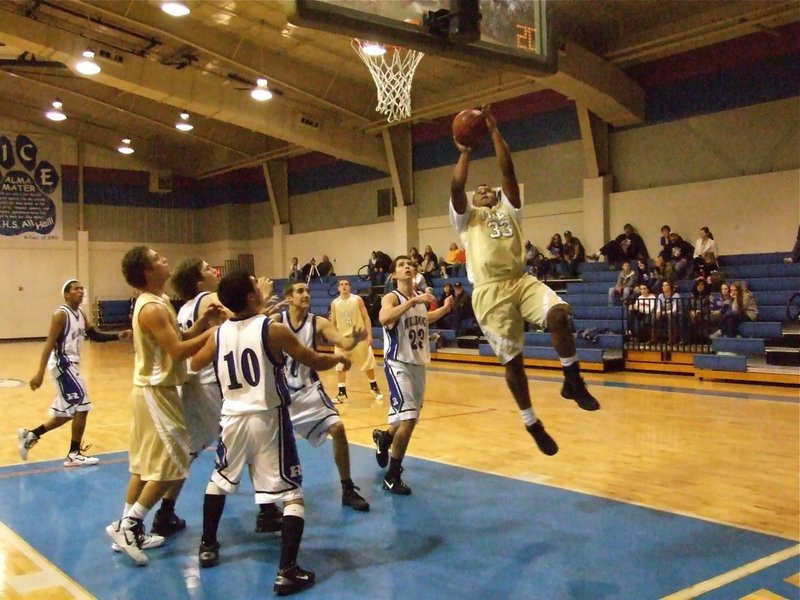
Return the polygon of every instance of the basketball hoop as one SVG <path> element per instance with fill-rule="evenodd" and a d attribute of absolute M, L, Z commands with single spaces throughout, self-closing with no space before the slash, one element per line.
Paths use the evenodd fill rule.
<path fill-rule="evenodd" d="M 388 122 L 409 118 L 411 114 L 411 96 L 412 82 L 415 71 L 424 53 L 410 49 L 393 46 L 387 47 L 385 52 L 377 53 L 373 50 L 376 44 L 353 38 L 352 45 L 354 49 L 368 68 L 376 85 L 378 103 L 375 110 L 386 115 Z"/>

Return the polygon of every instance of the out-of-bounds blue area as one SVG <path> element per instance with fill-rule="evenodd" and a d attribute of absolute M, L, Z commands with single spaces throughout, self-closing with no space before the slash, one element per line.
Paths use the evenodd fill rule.
<path fill-rule="evenodd" d="M 394 497 L 380 489 L 380 476 L 371 449 L 351 446 L 353 478 L 372 505 L 370 513 L 359 513 L 340 505 L 340 487 L 328 444 L 316 450 L 300 442 L 306 493 L 306 528 L 299 563 L 317 572 L 317 586 L 303 594 L 303 598 L 458 598 L 475 599 L 658 598 L 793 545 L 792 541 L 623 503 L 412 458 L 406 458 L 404 478 L 413 489 L 411 497 Z M 161 548 L 149 551 L 150 565 L 143 569 L 110 550 L 104 527 L 120 515 L 128 473 L 123 454 L 108 455 L 98 467 L 69 470 L 57 467 L 58 463 L 30 464 L 27 474 L 19 467 L 0 470 L 0 519 L 63 571 L 98 598 L 245 598 L 270 597 L 280 551 L 280 539 L 252 533 L 256 513 L 249 482 L 243 482 L 241 492 L 228 498 L 220 529 L 221 563 L 216 569 L 199 569 L 196 556 L 201 530 L 203 493 L 214 455 L 207 451 L 195 464 L 178 505 L 178 513 L 187 520 L 188 528 Z M 547 458 L 539 456 L 531 443 L 531 465 Z"/>

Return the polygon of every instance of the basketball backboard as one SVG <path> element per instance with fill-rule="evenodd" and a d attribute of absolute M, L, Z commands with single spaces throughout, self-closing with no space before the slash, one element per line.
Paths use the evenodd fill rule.
<path fill-rule="evenodd" d="M 453 59 L 504 68 L 534 76 L 547 76 L 557 71 L 557 56 L 548 24 L 546 0 L 478 0 L 481 15 L 479 40 L 467 41 L 460 36 L 447 32 L 448 13 L 456 16 L 463 0 L 294 0 L 290 5 L 288 20 L 295 25 L 317 29 L 381 43 L 407 47 L 431 54 L 438 54 Z"/>

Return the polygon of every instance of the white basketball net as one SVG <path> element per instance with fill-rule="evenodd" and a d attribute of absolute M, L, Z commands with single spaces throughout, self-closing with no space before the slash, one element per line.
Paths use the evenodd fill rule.
<path fill-rule="evenodd" d="M 368 53 L 363 49 L 366 42 L 353 38 L 352 46 L 367 66 L 376 85 L 378 102 L 376 111 L 386 115 L 389 122 L 409 118 L 411 114 L 411 98 L 412 80 L 416 69 L 420 61 L 424 57 L 424 53 L 407 48 L 389 47 L 384 54 L 375 55 Z"/>

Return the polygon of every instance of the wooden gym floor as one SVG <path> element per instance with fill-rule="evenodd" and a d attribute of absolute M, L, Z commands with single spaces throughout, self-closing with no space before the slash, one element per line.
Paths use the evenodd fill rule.
<path fill-rule="evenodd" d="M 412 439 L 404 478 L 415 491 L 411 498 L 391 498 L 391 506 L 413 506 L 410 502 L 453 500 L 447 481 L 468 481 L 469 510 L 481 509 L 484 516 L 512 509 L 520 495 L 568 491 L 566 498 L 587 498 L 615 502 L 724 526 L 726 531 L 754 532 L 778 544 L 762 554 L 742 555 L 740 562 L 711 567 L 695 580 L 678 578 L 657 589 L 651 582 L 639 585 L 646 598 L 678 594 L 673 597 L 731 597 L 764 598 L 797 597 L 800 526 L 800 399 L 796 388 L 703 382 L 687 377 L 624 373 L 584 375 L 603 410 L 589 414 L 559 396 L 561 374 L 551 370 L 529 370 L 534 407 L 561 448 L 555 458 L 541 455 L 524 429 L 499 367 L 441 363 L 430 366 L 423 415 Z M 99 592 L 86 581 L 74 581 L 53 550 L 36 545 L 35 524 L 12 526 L 16 514 L 65 510 L 48 496 L 26 496 L 25 487 L 47 472 L 62 477 L 60 462 L 68 447 L 69 425 L 46 435 L 32 450 L 28 463 L 20 465 L 15 434 L 20 427 L 33 428 L 43 422 L 54 390 L 48 382 L 34 394 L 26 385 L 37 363 L 42 343 L 0 343 L 0 396 L 4 417 L 0 425 L 0 483 L 14 485 L 0 495 L 0 566 L 0 598 L 128 597 L 131 591 Z M 84 438 L 92 444 L 91 452 L 119 470 L 112 482 L 101 486 L 102 503 L 95 494 L 85 499 L 84 510 L 103 512 L 101 521 L 111 521 L 122 505 L 128 431 L 132 346 L 121 343 L 85 344 L 82 371 L 94 404 Z M 371 431 L 385 423 L 386 405 L 374 402 L 362 373 L 349 374 L 349 403 L 340 407 L 353 450 L 354 479 L 374 507 L 368 518 L 380 520 L 384 497 L 371 453 Z M 49 563 L 64 581 L 43 596 L 19 583 L 27 571 Z M 303 450 L 304 471 L 336 478 L 327 444 L 322 450 Z M 179 506 L 200 506 L 210 464 L 193 470 Z M 563 597 L 626 597 L 631 591 L 623 587 L 605 592 L 568 588 Z M 485 481 L 508 482 L 510 497 L 498 497 L 483 485 L 482 473 L 501 477 Z M 785 571 L 740 588 L 729 586 L 747 581 L 781 563 Z M 196 544 L 187 531 L 183 561 L 193 561 Z M 422 588 L 402 593 L 387 589 L 377 597 L 407 597 L 425 593 Z M 520 588 L 504 591 L 511 597 L 551 597 Z M 103 470 L 97 467 L 75 476 L 86 485 Z M 84 543 L 106 546 L 102 531 L 99 527 Z M 547 504 L 523 508 L 540 515 L 561 509 Z M 197 533 L 201 514 L 182 514 Z M 121 558 L 105 551 L 97 561 L 118 564 Z M 322 375 L 328 391 L 335 394 L 335 375 Z M 584 527 L 611 527 L 599 515 Z M 550 572 L 552 589 L 557 591 L 561 574 Z M 327 592 L 345 596 L 351 582 Z M 144 578 L 155 573 L 151 562 L 150 573 L 132 572 L 131 577 Z M 712 554 L 722 549 L 713 538 L 707 550 Z M 316 525 L 310 520 L 306 529 L 306 539 Z M 310 593 L 324 591 L 324 580 Z M 252 513 L 251 498 L 242 511 Z M 381 371 L 378 382 L 387 389 Z M 247 484 L 239 494 L 250 495 Z M 26 382 L 14 388 L 14 379 Z"/>

